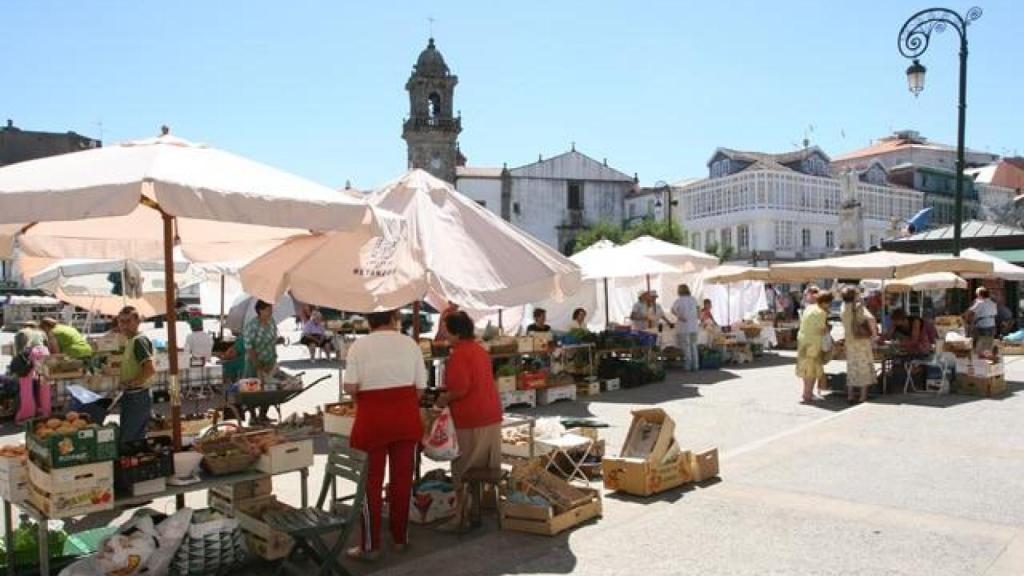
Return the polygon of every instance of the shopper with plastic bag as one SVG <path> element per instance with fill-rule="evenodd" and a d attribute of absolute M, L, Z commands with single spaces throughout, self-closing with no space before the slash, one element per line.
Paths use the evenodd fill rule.
<path fill-rule="evenodd" d="M 423 434 L 418 398 L 428 382 L 422 353 L 416 342 L 398 331 L 398 316 L 394 310 L 367 314 L 371 333 L 353 343 L 348 353 L 343 382 L 344 391 L 354 396 L 357 407 L 350 443 L 352 447 L 367 453 L 368 461 L 362 528 L 362 546 L 348 549 L 347 556 L 360 560 L 376 560 L 382 550 L 380 535 L 384 473 L 388 469 L 389 526 L 394 550 L 403 550 L 407 544 L 407 531 L 416 447 Z"/>
<path fill-rule="evenodd" d="M 451 352 L 446 366 L 445 381 L 445 392 L 438 398 L 438 405 L 451 412 L 451 419 L 454 424 L 458 453 L 452 464 L 452 474 L 457 493 L 455 518 L 444 528 L 455 530 L 465 529 L 467 494 L 462 478 L 469 469 L 500 469 L 501 457 L 501 436 L 502 408 L 493 376 L 491 361 L 488 352 L 475 341 L 473 321 L 463 311 L 445 318 L 451 342 Z"/>

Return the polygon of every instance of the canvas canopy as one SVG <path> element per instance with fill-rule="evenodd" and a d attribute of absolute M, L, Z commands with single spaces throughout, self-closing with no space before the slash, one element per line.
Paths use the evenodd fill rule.
<path fill-rule="evenodd" d="M 704 272 L 703 277 L 704 282 L 710 284 L 722 284 L 746 281 L 766 281 L 770 279 L 770 271 L 766 268 L 760 268 L 732 265 L 722 265 Z"/>
<path fill-rule="evenodd" d="M 994 270 L 989 274 L 980 274 L 972 272 L 966 272 L 962 275 L 966 278 L 976 278 L 993 277 L 1009 281 L 1024 281 L 1024 267 L 1020 267 L 1000 258 L 985 253 L 977 249 L 969 248 L 961 251 L 961 257 L 973 260 L 988 262 L 992 264 Z"/>
<path fill-rule="evenodd" d="M 915 254 L 886 251 L 877 251 L 867 253 L 801 262 L 773 265 L 770 269 L 771 279 L 777 281 L 807 281 L 824 278 L 877 279 L 893 279 L 935 272 L 992 274 L 991 262 L 948 256 Z"/>
<path fill-rule="evenodd" d="M 621 246 L 622 250 L 628 253 L 634 253 L 673 266 L 677 272 L 693 272 L 715 267 L 718 263 L 718 258 L 696 250 L 649 236 L 641 236 Z"/>
<path fill-rule="evenodd" d="M 938 290 L 967 287 L 967 281 L 950 272 L 938 272 L 913 276 L 887 281 L 885 284 L 885 291 L 898 293 L 915 291 Z"/>
<path fill-rule="evenodd" d="M 600 279 L 633 278 L 675 273 L 679 271 L 673 266 L 626 249 L 607 240 L 602 240 L 575 254 L 570 258 L 580 269 L 583 279 Z"/>
<path fill-rule="evenodd" d="M 163 260 L 166 279 L 165 306 L 169 318 L 173 318 L 173 248 L 178 245 L 191 261 L 224 261 L 242 258 L 242 249 L 255 251 L 271 247 L 298 231 L 373 228 L 384 215 L 372 210 L 366 203 L 304 179 L 242 157 L 170 136 L 166 129 L 161 137 L 22 162 L 0 168 L 0 224 L 26 224 L 16 239 L 16 247 L 31 257 Z M 180 444 L 180 396 L 177 385 L 177 354 L 169 355 L 174 443 Z M 177 340 L 175 322 L 168 323 L 168 345 L 173 348 Z"/>

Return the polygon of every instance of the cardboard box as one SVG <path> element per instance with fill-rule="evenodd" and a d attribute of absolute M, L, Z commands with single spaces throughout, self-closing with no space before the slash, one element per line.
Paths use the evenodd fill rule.
<path fill-rule="evenodd" d="M 569 385 L 543 388 L 537 390 L 536 401 L 538 405 L 547 405 L 557 401 L 566 400 L 576 400 L 576 387 L 573 383 Z"/>
<path fill-rule="evenodd" d="M 522 336 L 516 338 L 517 348 L 518 353 L 530 353 L 534 352 L 534 345 L 535 341 L 533 336 Z"/>
<path fill-rule="evenodd" d="M 287 556 L 293 545 L 293 540 L 287 533 L 276 530 L 272 528 L 262 520 L 264 514 L 270 511 L 279 510 L 292 510 L 293 508 L 279 501 L 273 496 L 245 501 L 235 512 L 235 516 L 243 533 L 246 537 L 251 551 L 265 560 L 277 560 Z"/>
<path fill-rule="evenodd" d="M 719 471 L 718 448 L 714 448 L 695 454 L 688 452 L 686 454 L 688 468 L 694 482 L 702 482 L 715 477 L 719 476 Z"/>
<path fill-rule="evenodd" d="M 354 424 L 355 416 L 341 416 L 330 413 L 330 407 L 341 405 L 354 407 L 354 403 L 350 401 L 336 403 L 326 404 L 324 412 L 324 433 L 347 437 L 351 435 L 352 428 Z"/>
<path fill-rule="evenodd" d="M 520 405 L 525 405 L 531 407 L 536 407 L 536 390 L 531 389 L 529 390 L 518 390 L 511 392 L 501 392 L 500 396 L 503 408 L 507 408 L 511 406 Z"/>
<path fill-rule="evenodd" d="M 604 392 L 618 391 L 621 387 L 621 380 L 618 378 L 613 378 L 611 379 L 606 379 L 601 381 L 601 390 Z"/>
<path fill-rule="evenodd" d="M 517 379 L 513 374 L 512 376 L 497 376 L 495 382 L 499 393 L 516 391 Z"/>
<path fill-rule="evenodd" d="M 29 475 L 29 501 L 47 517 L 54 519 L 76 516 L 114 509 L 113 462 L 109 461 L 56 469 L 48 471 L 42 469 L 30 461 L 28 465 Z"/>
<path fill-rule="evenodd" d="M 674 441 L 674 422 L 665 411 L 659 408 L 632 410 L 633 418 L 621 451 L 620 456 L 624 458 L 631 458 L 644 459 L 651 462 L 660 462 L 670 448 Z"/>
<path fill-rule="evenodd" d="M 314 460 L 312 439 L 305 439 L 291 442 L 287 442 L 271 446 L 259 458 L 256 464 L 256 469 L 271 475 L 311 467 Z"/>
<path fill-rule="evenodd" d="M 524 372 L 519 375 L 517 384 L 517 388 L 521 390 L 529 390 L 543 388 L 547 385 L 547 373 L 543 371 L 538 371 L 536 372 Z"/>
<path fill-rule="evenodd" d="M 1002 361 L 994 362 L 985 359 L 972 357 L 973 358 L 957 358 L 956 363 L 956 374 L 977 377 L 986 377 L 1003 375 L 1005 372 L 1005 367 Z"/>
<path fill-rule="evenodd" d="M 502 529 L 552 536 L 597 517 L 602 516 L 602 505 L 600 492 L 588 488 L 584 490 L 589 494 L 591 499 L 585 503 L 559 514 L 552 507 L 510 502 L 503 498 L 499 506 L 501 525 Z"/>
<path fill-rule="evenodd" d="M 674 421 L 660 408 L 633 410 L 633 420 L 618 458 L 605 457 L 601 463 L 605 488 L 642 496 L 647 496 L 688 483 L 691 478 L 687 463 L 687 453 L 681 452 L 674 439 Z"/>
<path fill-rule="evenodd" d="M 968 376 L 962 375 L 958 373 L 956 380 L 956 392 L 962 394 L 986 397 L 992 397 L 1001 395 L 1007 392 L 1007 383 L 1004 375 L 984 377 Z"/>
<path fill-rule="evenodd" d="M 118 429 L 116 425 L 111 425 L 87 428 L 65 435 L 52 435 L 45 438 L 40 438 L 34 434 L 35 422 L 44 418 L 27 422 L 25 435 L 30 458 L 44 469 L 67 467 L 117 459 L 118 453 L 117 441 L 118 437 Z"/>

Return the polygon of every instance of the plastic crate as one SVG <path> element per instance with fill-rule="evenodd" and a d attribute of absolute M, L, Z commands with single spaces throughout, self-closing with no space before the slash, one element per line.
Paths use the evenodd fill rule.
<path fill-rule="evenodd" d="M 152 440 L 135 442 L 124 449 L 126 453 L 114 461 L 114 480 L 115 490 L 119 493 L 131 493 L 133 486 L 137 483 L 172 476 L 174 472 L 173 459 L 173 451 L 160 440 Z"/>
<path fill-rule="evenodd" d="M 700 369 L 712 369 L 716 370 L 721 368 L 723 359 L 722 351 L 711 349 L 703 349 L 699 356 L 699 365 Z"/>

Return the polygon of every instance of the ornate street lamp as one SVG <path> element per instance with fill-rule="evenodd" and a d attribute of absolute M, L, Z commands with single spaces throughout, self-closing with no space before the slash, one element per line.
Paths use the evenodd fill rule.
<path fill-rule="evenodd" d="M 950 26 L 958 33 L 960 41 L 959 61 L 960 65 L 959 82 L 957 157 L 955 181 L 955 203 L 953 253 L 959 257 L 961 245 L 961 231 L 963 211 L 963 184 L 965 164 L 964 139 L 965 135 L 966 89 L 966 78 L 968 49 L 967 28 L 970 23 L 981 17 L 983 11 L 978 7 L 972 7 L 964 16 L 945 8 L 932 8 L 920 11 L 912 16 L 905 22 L 898 35 L 898 49 L 903 56 L 914 61 L 907 70 L 908 88 L 916 96 L 923 90 L 926 68 L 916 59 L 928 49 L 932 32 L 941 32 Z"/>
<path fill-rule="evenodd" d="M 673 200 L 672 195 L 673 191 L 671 185 L 660 181 L 654 185 L 667 197 L 667 208 L 664 212 L 664 219 L 666 223 L 671 223 L 671 219 L 672 207 L 678 205 L 678 200 Z M 662 194 L 659 194 L 654 207 L 662 208 L 663 204 L 661 198 Z"/>

